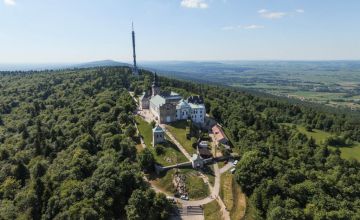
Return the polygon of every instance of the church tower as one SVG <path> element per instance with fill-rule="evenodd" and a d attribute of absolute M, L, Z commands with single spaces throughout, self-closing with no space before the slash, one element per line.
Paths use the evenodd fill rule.
<path fill-rule="evenodd" d="M 152 86 L 152 96 L 155 96 L 159 94 L 160 92 L 160 88 L 158 80 L 158 77 L 156 73 L 154 73 L 154 78 Z"/>
<path fill-rule="evenodd" d="M 136 52 L 135 37 L 135 33 L 133 23 L 132 24 L 132 39 L 133 55 L 133 73 L 134 75 L 138 75 L 138 70 L 136 60 Z"/>

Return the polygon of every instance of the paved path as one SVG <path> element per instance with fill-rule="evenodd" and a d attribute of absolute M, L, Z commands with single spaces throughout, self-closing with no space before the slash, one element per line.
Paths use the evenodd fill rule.
<path fill-rule="evenodd" d="M 190 155 L 186 150 L 174 137 L 166 128 L 164 124 L 160 125 L 163 129 L 167 135 L 178 148 L 185 156 L 190 162 L 192 157 Z"/>
<path fill-rule="evenodd" d="M 211 202 L 216 199 L 221 208 L 222 215 L 224 220 L 230 220 L 230 216 L 228 211 L 227 211 L 224 203 L 219 196 L 220 186 L 220 181 L 221 173 L 226 171 L 232 167 L 232 163 L 228 164 L 220 170 L 217 163 L 214 163 L 214 169 L 215 179 L 214 186 L 211 186 L 209 179 L 205 174 L 200 173 L 200 176 L 210 189 L 211 195 L 205 198 L 200 200 L 190 201 L 183 200 L 176 198 L 174 198 L 176 202 L 182 204 L 183 207 L 194 206 L 202 206 Z M 168 136 L 172 141 L 185 156 L 191 162 L 191 156 L 186 150 L 174 137 L 166 128 L 164 124 L 160 125 Z M 153 121 L 153 117 L 150 111 L 144 110 L 139 110 L 139 106 L 136 113 L 142 117 L 148 122 Z M 145 180 L 150 183 L 151 187 L 154 191 L 158 193 L 162 193 L 168 196 L 173 196 L 159 188 L 144 176 Z M 135 98 L 131 92 L 130 94 L 138 105 L 138 101 Z M 144 149 L 146 146 L 141 138 L 142 145 Z"/>
<path fill-rule="evenodd" d="M 220 173 L 222 174 L 226 172 L 232 168 L 234 167 L 233 162 L 233 160 L 232 160 L 228 162 L 225 166 L 220 169 Z"/>

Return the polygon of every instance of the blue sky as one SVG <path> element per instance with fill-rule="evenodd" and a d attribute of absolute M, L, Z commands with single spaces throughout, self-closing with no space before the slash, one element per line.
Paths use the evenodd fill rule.
<path fill-rule="evenodd" d="M 137 52 L 139 60 L 319 60 L 360 59 L 360 0 L 355 0 L 0 0 L 0 51 L 0 63 L 22 63 L 79 62 L 106 59 L 125 61 L 131 61 L 131 22 L 134 21 L 137 37 Z"/>

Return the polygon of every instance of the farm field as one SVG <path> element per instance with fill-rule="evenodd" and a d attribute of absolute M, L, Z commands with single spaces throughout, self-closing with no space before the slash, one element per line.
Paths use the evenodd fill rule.
<path fill-rule="evenodd" d="M 168 76 L 203 82 L 223 85 L 268 93 L 273 95 L 322 104 L 334 107 L 350 109 L 360 112 L 360 61 L 314 61 L 310 62 L 306 61 L 223 61 L 221 62 L 151 62 L 145 63 L 146 67 L 157 70 L 161 73 Z"/>

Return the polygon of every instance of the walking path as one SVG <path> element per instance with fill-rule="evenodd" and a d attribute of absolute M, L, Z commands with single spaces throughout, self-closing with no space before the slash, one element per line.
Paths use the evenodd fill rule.
<path fill-rule="evenodd" d="M 220 170 L 217 163 L 214 163 L 214 169 L 215 179 L 214 186 L 211 185 L 207 176 L 201 173 L 200 176 L 203 180 L 208 186 L 211 192 L 210 196 L 200 200 L 190 201 L 183 200 L 176 198 L 174 198 L 177 203 L 182 204 L 183 207 L 194 206 L 202 206 L 211 202 L 215 199 L 221 207 L 222 215 L 224 220 L 230 220 L 230 215 L 226 208 L 225 204 L 219 196 L 220 188 L 220 182 L 221 174 L 225 172 L 232 167 L 232 163 L 229 163 Z M 191 162 L 191 156 L 181 144 L 174 137 L 165 127 L 163 124 L 159 126 L 161 126 L 164 130 L 167 135 L 171 140 L 185 156 Z M 134 99 L 137 104 L 138 108 L 136 114 L 140 115 L 143 118 L 149 123 L 154 120 L 153 116 L 150 111 L 144 110 L 139 110 L 139 106 L 137 101 L 133 95 L 133 93 L 129 93 Z M 172 196 L 166 192 L 158 187 L 150 181 L 144 176 L 144 178 L 149 184 L 150 182 L 151 187 L 155 192 L 159 193 L 163 193 L 168 196 Z M 147 148 L 143 141 L 139 134 L 143 148 Z M 139 132 L 138 128 L 136 132 Z M 137 129 L 136 122 L 135 124 Z"/>
<path fill-rule="evenodd" d="M 232 168 L 234 167 L 233 162 L 234 161 L 229 161 L 225 166 L 220 169 L 220 173 L 222 174 L 226 172 Z"/>
<path fill-rule="evenodd" d="M 179 149 L 185 156 L 190 162 L 192 158 L 190 155 L 186 150 L 174 137 L 166 128 L 163 124 L 159 126 L 163 128 L 163 129 L 167 135 L 171 140 Z"/>

